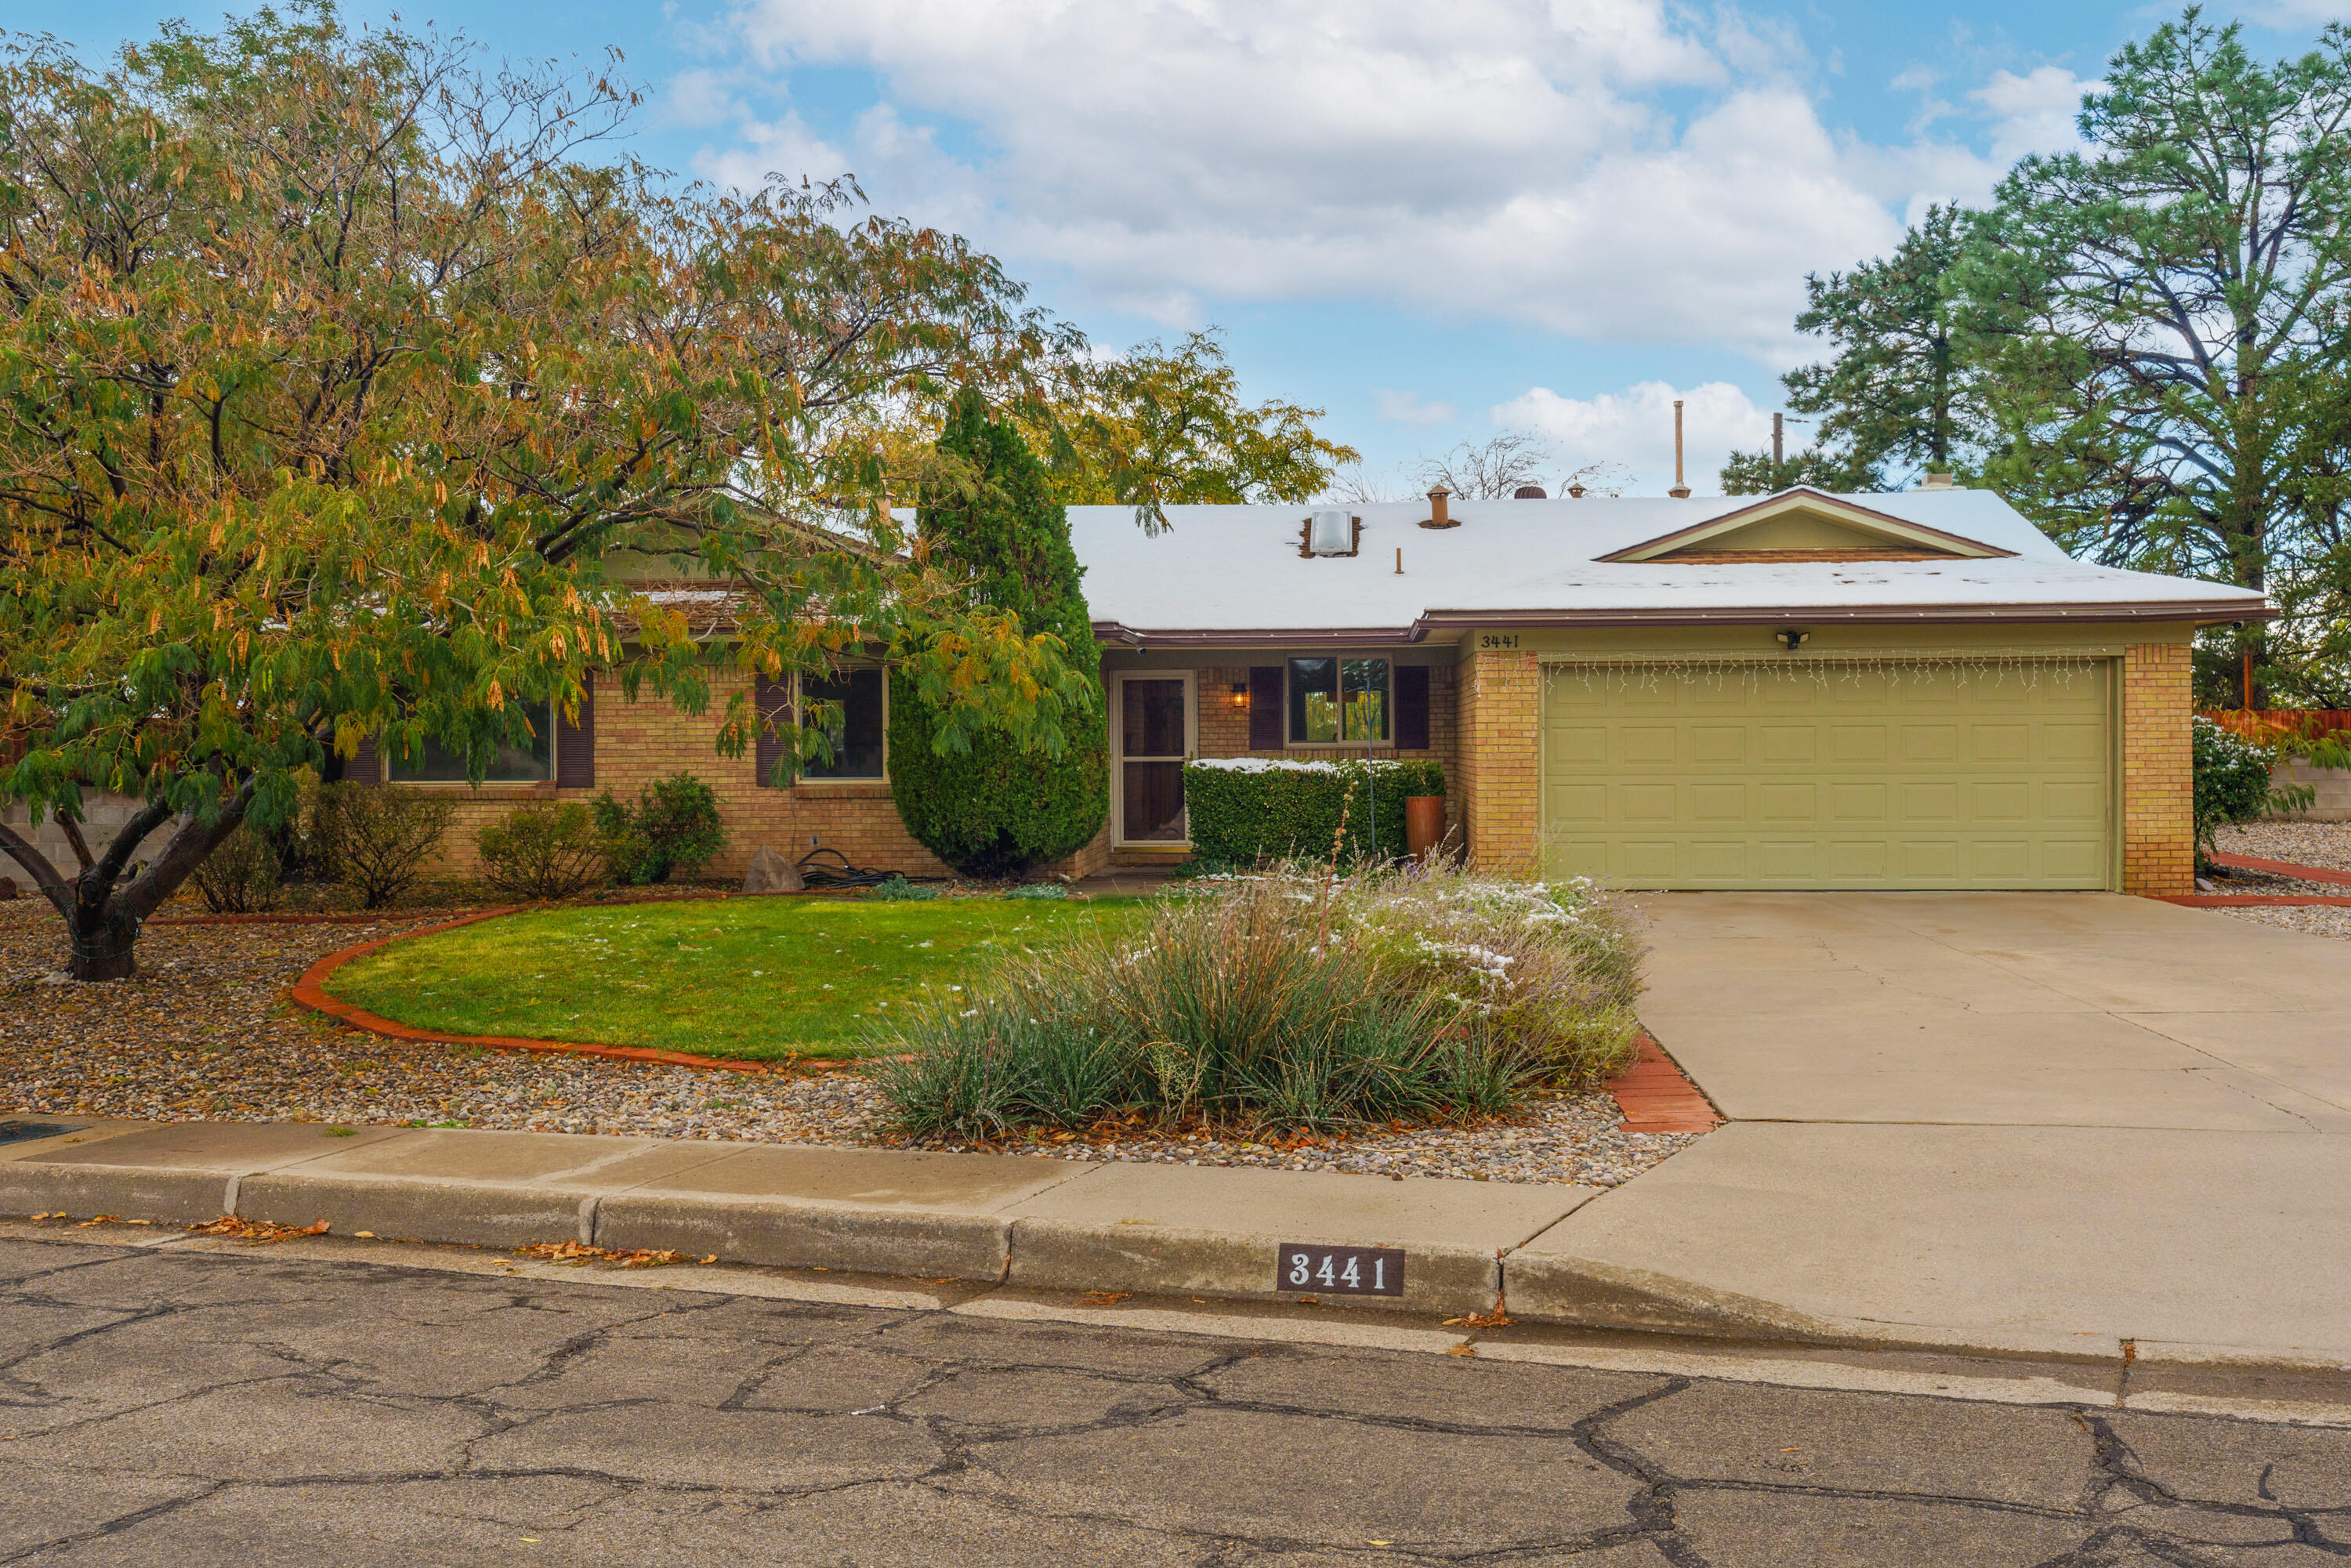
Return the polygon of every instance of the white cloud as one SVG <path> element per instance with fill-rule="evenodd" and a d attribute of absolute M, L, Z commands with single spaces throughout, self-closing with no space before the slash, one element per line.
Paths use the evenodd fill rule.
<path fill-rule="evenodd" d="M 1425 402 L 1416 392 L 1402 392 L 1382 388 L 1374 391 L 1375 417 L 1381 421 L 1424 428 L 1449 423 L 1456 417 L 1456 407 L 1450 402 Z"/>
<path fill-rule="evenodd" d="M 2064 152 L 2082 146 L 2075 121 L 2084 94 L 2104 85 L 2095 80 L 2084 80 L 2060 67 L 2043 65 L 2021 77 L 2004 69 L 1996 71 L 1986 84 L 1970 95 L 1988 110 L 1993 121 L 1991 158 L 2003 166 L 2031 152 Z"/>
<path fill-rule="evenodd" d="M 1784 363 L 1804 275 L 1888 250 L 1919 194 L 1980 197 L 1999 171 L 1983 157 L 1950 142 L 1882 149 L 1832 136 L 1814 109 L 1801 38 L 1729 6 L 1702 16 L 1654 0 L 1144 0 L 1125 5 L 1019 0 L 747 0 L 733 16 L 737 79 L 773 90 L 801 68 L 865 69 L 879 78 L 883 98 L 839 144 L 812 135 L 793 115 L 743 119 L 734 145 L 707 149 L 695 170 L 719 182 L 853 170 L 883 208 L 959 228 L 1018 266 L 1065 268 L 1092 299 L 1182 327 L 1198 323 L 1202 298 L 1369 299 L 1442 318 L 1499 317 L 1594 340 L 1718 343 Z M 2022 136 L 2042 133 L 2054 86 L 2046 68 L 1986 87 L 1980 109 Z"/>
<path fill-rule="evenodd" d="M 1554 467 L 1565 472 L 1589 463 L 1614 462 L 1631 469 L 1635 477 L 1628 494 L 1662 494 L 1673 479 L 1674 402 L 1684 402 L 1685 478 L 1696 494 L 1719 495 L 1719 473 L 1734 447 L 1755 451 L 1769 446 L 1770 413 L 1732 383 L 1712 381 L 1684 391 L 1655 380 L 1587 399 L 1563 396 L 1539 386 L 1489 411 L 1493 423 L 1541 436 L 1552 450 Z M 1791 430 L 1790 447 L 1801 446 L 1802 436 Z"/>

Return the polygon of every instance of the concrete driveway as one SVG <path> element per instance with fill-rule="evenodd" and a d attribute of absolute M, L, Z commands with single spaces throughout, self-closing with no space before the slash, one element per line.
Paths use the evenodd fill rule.
<path fill-rule="evenodd" d="M 1533 1247 L 1654 1300 L 1658 1322 L 1697 1327 L 1726 1312 L 1803 1333 L 1907 1339 L 2058 1354 L 2126 1342 L 2142 1359 L 2231 1355 L 2351 1364 L 2351 945 L 2208 912 L 2110 894 L 1662 894 L 1645 899 L 1655 948 L 1643 1021 L 1730 1120 L 1691 1149 L 1573 1215 Z"/>

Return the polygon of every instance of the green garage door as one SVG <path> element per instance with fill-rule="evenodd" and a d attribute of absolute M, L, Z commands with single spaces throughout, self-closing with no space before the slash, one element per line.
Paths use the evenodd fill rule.
<path fill-rule="evenodd" d="M 2016 664 L 1698 667 L 1557 665 L 1545 668 L 1542 737 L 1543 869 L 1548 875 L 1591 875 L 1646 888 L 2093 889 L 2106 886 L 2111 832 L 2106 667 L 2022 663 Z"/>

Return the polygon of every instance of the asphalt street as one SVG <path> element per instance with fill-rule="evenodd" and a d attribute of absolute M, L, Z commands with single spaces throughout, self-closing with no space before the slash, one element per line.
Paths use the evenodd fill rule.
<path fill-rule="evenodd" d="M 2351 1560 L 2351 1430 L 2139 1410 L 2088 1396 L 2039 1403 L 1895 1394 L 1353 1346 L 873 1306 L 673 1287 L 591 1267 L 558 1278 L 487 1260 L 457 1272 L 387 1245 L 364 1262 L 265 1248 L 135 1247 L 17 1230 L 0 1243 L 0 1563 L 256 1568 L 282 1564 L 809 1564 L 941 1568 L 1092 1562 L 1207 1568 L 1435 1563 L 1698 1568 L 2327 1563 Z"/>

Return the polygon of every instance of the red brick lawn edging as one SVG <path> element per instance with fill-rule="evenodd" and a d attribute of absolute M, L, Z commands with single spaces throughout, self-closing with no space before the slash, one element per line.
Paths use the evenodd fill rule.
<path fill-rule="evenodd" d="M 2216 852 L 2210 857 L 2214 863 L 2235 869 L 2258 871 L 2301 880 L 2351 886 L 2351 872 L 2312 866 L 2283 861 Z"/>
<path fill-rule="evenodd" d="M 299 1008 L 337 1019 L 349 1027 L 396 1040 L 552 1053 L 586 1055 L 627 1061 L 764 1074 L 789 1064 L 714 1058 L 655 1049 L 515 1037 L 475 1036 L 422 1029 L 395 1021 L 327 994 L 322 983 L 342 965 L 396 942 L 451 930 L 521 912 L 537 906 L 517 905 L 472 914 L 417 929 L 358 944 L 324 956 L 311 966 L 290 990 L 291 998 Z"/>
<path fill-rule="evenodd" d="M 1625 1118 L 1618 1130 L 1630 1133 L 1703 1133 L 1712 1131 L 1724 1119 L 1645 1030 L 1638 1037 L 1636 1061 L 1608 1084 Z"/>
<path fill-rule="evenodd" d="M 2185 895 L 2157 895 L 2155 900 L 2191 907 L 2232 907 L 2253 906 L 2300 907 L 2351 907 L 2351 896 L 2285 894 L 2189 894 Z"/>

